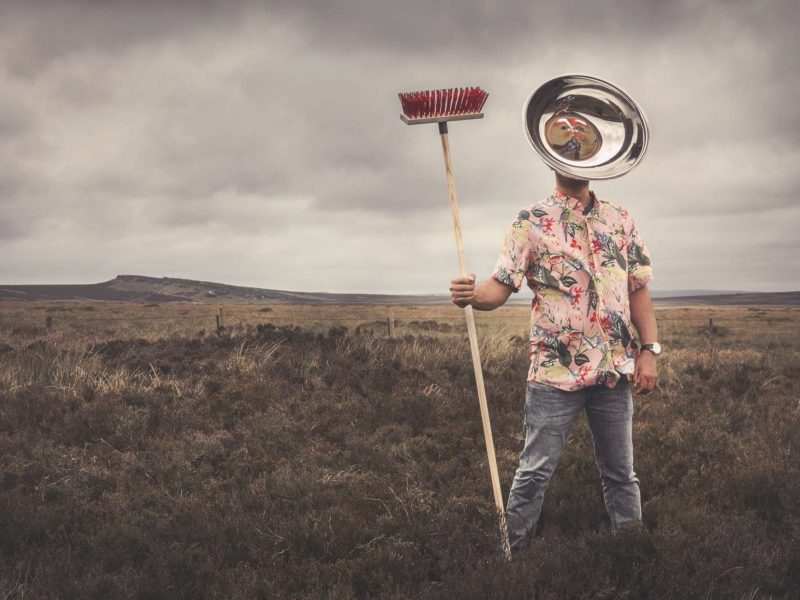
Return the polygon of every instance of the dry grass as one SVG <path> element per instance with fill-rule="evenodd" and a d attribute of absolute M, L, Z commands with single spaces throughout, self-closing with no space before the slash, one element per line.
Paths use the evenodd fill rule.
<path fill-rule="evenodd" d="M 224 307 L 222 335 L 215 335 L 214 310 L 207 306 L 56 303 L 2 303 L 0 317 L 0 598 L 404 597 L 603 598 L 800 598 L 800 370 L 800 310 L 785 308 L 677 308 L 658 311 L 664 345 L 661 392 L 636 399 L 635 440 L 647 529 L 618 536 L 609 533 L 586 424 L 577 426 L 547 495 L 539 534 L 526 557 L 507 565 L 500 557 L 471 365 L 460 312 L 452 307 L 394 307 L 397 337 L 386 338 L 386 308 Z M 479 316 L 478 324 L 503 489 L 507 492 L 521 446 L 522 398 L 527 367 L 524 307 Z"/>

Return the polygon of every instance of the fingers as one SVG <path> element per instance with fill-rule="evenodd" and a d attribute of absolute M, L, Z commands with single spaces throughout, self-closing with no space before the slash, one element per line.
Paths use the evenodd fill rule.
<path fill-rule="evenodd" d="M 462 307 L 466 306 L 474 298 L 474 294 L 471 292 L 453 292 L 451 295 L 452 301 Z"/>
<path fill-rule="evenodd" d="M 656 386 L 655 382 L 651 381 L 646 381 L 648 382 L 643 383 L 639 389 L 638 393 L 645 395 L 649 393 L 654 390 Z"/>
<path fill-rule="evenodd" d="M 658 372 L 655 360 L 648 356 L 641 356 L 635 363 L 633 378 L 633 391 L 642 394 L 646 394 L 654 390 L 658 385 Z"/>
<path fill-rule="evenodd" d="M 650 375 L 639 375 L 638 380 L 636 380 L 634 385 L 634 389 L 637 393 L 646 394 L 654 390 L 658 385 L 658 377 Z"/>
<path fill-rule="evenodd" d="M 474 285 L 475 281 L 475 274 L 469 274 L 471 275 L 459 277 L 451 280 L 451 285 Z"/>
<path fill-rule="evenodd" d="M 452 300 L 454 303 L 462 308 L 469 304 L 470 300 L 474 297 L 475 287 L 475 274 L 470 274 L 469 276 L 454 278 L 451 282 L 450 289 Z"/>

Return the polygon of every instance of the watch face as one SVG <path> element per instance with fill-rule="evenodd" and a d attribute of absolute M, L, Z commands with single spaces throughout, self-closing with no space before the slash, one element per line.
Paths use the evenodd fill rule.
<path fill-rule="evenodd" d="M 653 354 L 658 355 L 661 353 L 662 349 L 660 343 L 656 342 L 650 344 L 646 344 L 642 346 L 642 350 L 649 350 L 653 352 Z"/>

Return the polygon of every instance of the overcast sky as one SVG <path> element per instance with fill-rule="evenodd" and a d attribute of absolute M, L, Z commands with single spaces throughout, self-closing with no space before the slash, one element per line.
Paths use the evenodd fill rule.
<path fill-rule="evenodd" d="M 182 277 L 277 289 L 344 292 L 445 292 L 457 264 L 440 144 L 435 126 L 406 127 L 399 119 L 398 92 L 479 84 L 490 92 L 485 120 L 451 124 L 450 141 L 461 202 L 467 265 L 482 278 L 491 272 L 507 227 L 518 211 L 553 192 L 553 175 L 530 147 L 522 130 L 521 109 L 531 90 L 553 76 L 571 72 L 592 74 L 612 81 L 630 93 L 648 111 L 653 139 L 643 163 L 623 178 L 592 184 L 599 196 L 629 208 L 654 259 L 654 290 L 697 288 L 774 291 L 799 289 L 800 77 L 800 2 L 786 1 L 637 0 L 480 2 L 475 0 L 197 2 L 184 1 L 0 1 L 0 283 L 90 283 L 109 279 L 121 273 Z"/>

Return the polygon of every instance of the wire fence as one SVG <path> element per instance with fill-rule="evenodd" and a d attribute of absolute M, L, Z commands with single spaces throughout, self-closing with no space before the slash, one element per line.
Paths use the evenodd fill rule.
<path fill-rule="evenodd" d="M 440 323 L 451 329 L 456 325 L 465 321 L 463 314 L 437 314 L 433 311 L 415 312 L 425 308 L 416 306 L 413 313 L 399 308 L 360 307 L 365 314 L 314 314 L 315 307 L 303 306 L 300 313 L 278 314 L 268 307 L 252 310 L 237 308 L 185 313 L 158 314 L 143 305 L 127 314 L 92 315 L 76 314 L 75 310 L 36 315 L 20 311 L 0 311 L 0 328 L 7 329 L 17 327 L 33 327 L 48 330 L 64 326 L 127 324 L 131 326 L 141 326 L 152 323 L 193 323 L 200 327 L 209 327 L 219 335 L 230 328 L 251 325 L 285 325 L 356 324 L 374 329 L 383 327 L 390 337 L 403 330 L 436 329 Z M 748 312 L 731 315 L 717 314 L 720 307 L 711 306 L 692 309 L 678 316 L 656 315 L 659 325 L 678 323 L 704 328 L 713 333 L 726 325 L 770 318 L 770 312 L 779 307 L 750 308 Z M 502 312 L 476 312 L 476 322 L 487 324 L 525 324 L 528 319 L 526 306 L 508 308 Z M 777 317 L 789 321 L 800 322 L 800 318 Z M 78 310 L 95 310 L 91 306 Z M 326 305 L 318 310 L 331 310 Z"/>
<path fill-rule="evenodd" d="M 214 322 L 219 315 L 215 313 L 196 315 L 150 315 L 138 317 L 130 316 L 123 317 L 109 316 L 85 317 L 63 316 L 58 319 L 49 317 L 44 320 L 44 325 L 52 325 L 58 321 L 74 323 L 117 322 L 137 323 L 143 321 L 163 320 L 168 321 L 200 321 L 206 319 Z M 723 322 L 741 322 L 742 318 L 728 317 L 657 317 L 658 322 L 708 321 L 710 326 Z M 447 321 L 460 322 L 466 319 L 462 316 L 421 315 L 413 318 L 407 317 L 398 318 L 386 317 L 397 322 L 437 321 Z M 365 323 L 377 321 L 375 317 L 353 317 L 305 316 L 306 321 L 321 322 L 361 322 Z M 527 317 L 518 315 L 490 316 L 475 316 L 476 321 L 526 321 Z M 284 315 L 267 316 L 263 315 L 252 315 L 260 320 L 269 321 L 298 322 L 298 316 Z M 249 313 L 236 313 L 228 317 L 233 320 L 251 316 Z M 26 318 L 30 321 L 35 319 Z"/>

